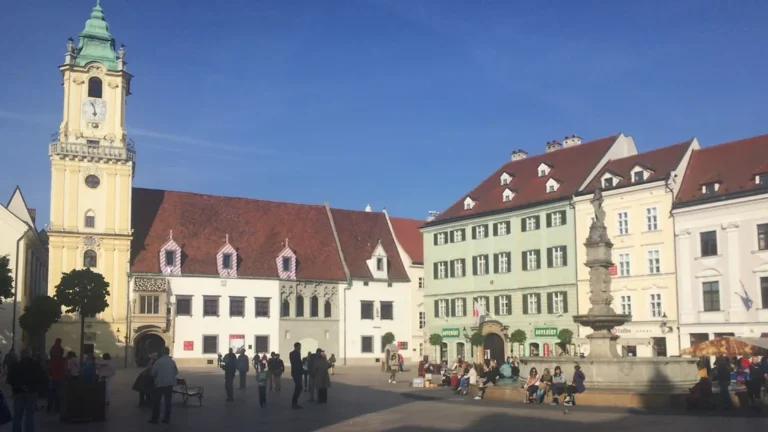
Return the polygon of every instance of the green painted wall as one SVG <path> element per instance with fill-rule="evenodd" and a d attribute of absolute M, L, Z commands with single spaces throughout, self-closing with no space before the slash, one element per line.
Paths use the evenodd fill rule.
<path fill-rule="evenodd" d="M 554 349 L 555 337 L 534 337 L 534 328 L 569 328 L 577 335 L 577 327 L 570 318 L 577 312 L 576 264 L 576 251 L 574 213 L 568 200 L 559 203 L 491 216 L 481 217 L 429 227 L 422 230 L 423 234 L 425 257 L 425 306 L 429 333 L 441 333 L 442 329 L 462 328 L 462 335 L 457 338 L 444 338 L 448 346 L 448 358 L 452 360 L 456 355 L 456 342 L 464 342 L 469 357 L 469 344 L 463 336 L 464 327 L 471 336 L 474 321 L 472 316 L 473 298 L 479 296 L 489 296 L 488 310 L 496 320 L 509 327 L 510 332 L 516 329 L 524 330 L 529 338 L 526 344 L 538 341 L 541 349 L 546 342 Z M 466 259 L 466 276 L 435 280 L 434 262 L 449 261 L 461 258 Z M 436 318 L 434 300 L 466 298 L 466 316 Z M 547 292 L 567 292 L 567 312 L 559 317 L 555 314 L 548 314 L 546 296 Z M 566 266 L 547 269 L 546 249 L 555 246 L 566 246 Z M 434 234 L 452 230 L 465 227 L 465 241 L 435 246 Z M 493 253 L 511 252 L 511 272 L 503 274 L 493 274 Z M 523 271 L 522 251 L 540 249 L 541 266 L 539 270 Z M 523 295 L 538 292 L 541 296 L 540 314 L 523 314 Z M 491 272 L 485 275 L 473 276 L 472 256 L 486 254 L 490 257 Z M 511 295 L 511 315 L 499 316 L 494 315 L 494 296 Z M 563 211 L 566 217 L 565 225 L 547 228 L 547 213 Z M 539 230 L 522 232 L 521 225 L 524 218 L 539 215 L 540 225 Z M 483 239 L 472 239 L 472 226 L 489 224 L 490 235 Z M 504 236 L 493 236 L 492 225 L 497 222 L 508 222 L 512 232 Z"/>

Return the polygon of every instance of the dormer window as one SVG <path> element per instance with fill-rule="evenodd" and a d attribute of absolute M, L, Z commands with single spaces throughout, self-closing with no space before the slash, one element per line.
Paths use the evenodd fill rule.
<path fill-rule="evenodd" d="M 168 241 L 161 247 L 159 255 L 161 273 L 167 275 L 181 275 L 181 248 L 174 240 L 172 236 L 172 231 L 170 231 Z"/>
<path fill-rule="evenodd" d="M 509 174 L 505 172 L 500 176 L 500 181 L 501 185 L 508 185 L 514 177 Z"/>
<path fill-rule="evenodd" d="M 755 176 L 755 184 L 760 186 L 764 186 L 768 185 L 768 173 L 763 173 L 765 174 L 759 174 Z"/>
<path fill-rule="evenodd" d="M 471 210 L 474 206 L 477 203 L 469 197 L 467 197 L 464 201 L 464 209 L 467 210 Z"/>
<path fill-rule="evenodd" d="M 276 264 L 278 272 L 279 279 L 296 280 L 297 278 L 297 262 L 295 253 L 288 247 L 288 239 L 285 239 L 285 246 L 276 259 Z"/>
<path fill-rule="evenodd" d="M 552 193 L 556 192 L 559 188 L 560 187 L 560 183 L 556 180 L 552 178 L 551 178 L 547 181 L 546 186 L 546 192 L 548 193 Z"/>
<path fill-rule="evenodd" d="M 218 252 L 216 257 L 217 263 L 217 267 L 220 277 L 237 277 L 237 250 L 230 244 L 228 234 L 225 238 L 225 243 Z"/>
<path fill-rule="evenodd" d="M 714 182 L 710 183 L 707 183 L 702 185 L 702 193 L 705 194 L 714 194 L 718 189 L 719 184 Z"/>
<path fill-rule="evenodd" d="M 380 257 L 377 257 L 376 263 L 376 267 L 377 271 L 384 271 L 384 259 Z"/>
<path fill-rule="evenodd" d="M 643 171 L 635 171 L 633 174 L 633 182 L 641 182 L 645 180 L 645 172 Z"/>
<path fill-rule="evenodd" d="M 541 163 L 537 169 L 538 173 L 538 177 L 544 177 L 550 174 L 551 168 L 550 166 L 544 163 Z"/>
<path fill-rule="evenodd" d="M 502 195 L 503 202 L 509 202 L 514 198 L 515 194 L 512 190 L 506 188 Z"/>
<path fill-rule="evenodd" d="M 612 188 L 614 185 L 614 180 L 612 177 L 608 177 L 603 180 L 603 187 L 606 188 Z"/>

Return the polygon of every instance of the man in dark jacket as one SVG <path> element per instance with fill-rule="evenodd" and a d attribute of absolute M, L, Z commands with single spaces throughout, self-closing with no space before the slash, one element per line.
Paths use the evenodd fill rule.
<path fill-rule="evenodd" d="M 25 349 L 21 351 L 21 360 L 13 363 L 8 367 L 7 383 L 12 387 L 14 404 L 13 431 L 22 431 L 22 421 L 24 421 L 24 430 L 27 432 L 33 432 L 34 428 L 34 414 L 37 407 L 37 398 L 44 372 L 41 365 L 30 356 L 29 350 Z"/>
<path fill-rule="evenodd" d="M 230 348 L 228 354 L 224 356 L 223 361 L 222 367 L 225 372 L 225 388 L 227 393 L 227 397 L 226 401 L 230 402 L 234 401 L 233 389 L 233 385 L 235 377 L 237 370 L 237 357 L 234 353 L 232 348 Z"/>
<path fill-rule="evenodd" d="M 302 390 L 302 386 L 303 368 L 301 354 L 301 344 L 297 342 L 294 345 L 294 350 L 290 353 L 289 357 L 291 368 L 291 375 L 293 379 L 295 387 L 292 397 L 292 409 L 301 409 L 302 407 L 297 403 Z"/>
<path fill-rule="evenodd" d="M 317 353 L 311 353 L 308 357 L 308 384 L 309 400 L 310 402 L 314 401 L 315 377 L 315 370 L 317 358 Z"/>

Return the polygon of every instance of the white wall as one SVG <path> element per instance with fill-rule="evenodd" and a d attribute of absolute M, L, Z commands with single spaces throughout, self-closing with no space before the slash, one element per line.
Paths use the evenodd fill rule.
<path fill-rule="evenodd" d="M 690 333 L 708 333 L 711 339 L 715 333 L 733 333 L 737 336 L 758 337 L 764 332 L 768 332 L 768 304 L 763 304 L 760 289 L 760 277 L 768 277 L 768 251 L 757 251 L 757 224 L 768 223 L 768 194 L 688 208 L 676 209 L 674 215 L 676 231 L 678 294 L 680 305 L 681 348 L 690 346 Z M 703 312 L 702 283 L 718 280 L 720 291 L 720 311 Z M 700 246 L 700 232 L 716 231 L 718 243 L 718 255 L 711 257 L 701 257 Z M 753 302 L 751 310 L 747 311 L 741 298 L 745 289 Z"/>
<path fill-rule="evenodd" d="M 396 337 L 395 343 L 401 341 L 410 342 L 412 337 L 412 287 L 410 283 L 393 283 L 391 288 L 386 281 L 370 281 L 366 287 L 363 281 L 353 280 L 351 288 L 344 290 L 342 295 L 346 296 L 346 341 L 344 337 L 344 315 L 342 315 L 342 323 L 340 327 L 340 340 L 346 343 L 347 364 L 374 364 L 376 358 L 382 358 L 381 347 L 381 336 L 388 332 L 392 332 Z M 368 320 L 361 319 L 361 301 L 374 301 L 374 320 Z M 382 301 L 393 301 L 393 320 L 381 320 L 380 305 Z M 373 353 L 362 353 L 362 336 L 373 336 Z M 410 360 L 414 352 L 410 349 L 402 353 L 406 361 Z M 340 308 L 344 309 L 345 298 L 342 298 Z M 342 345 L 342 354 L 345 346 Z"/>
<path fill-rule="evenodd" d="M 203 335 L 218 335 L 218 352 L 224 354 L 228 351 L 230 335 L 245 335 L 245 344 L 249 357 L 253 356 L 253 349 L 248 349 L 249 344 L 254 348 L 255 336 L 269 335 L 269 352 L 273 351 L 278 352 L 280 341 L 278 334 L 280 308 L 279 281 L 275 280 L 206 278 L 202 277 L 172 277 L 171 281 L 172 303 L 180 296 L 192 296 L 192 316 L 175 316 L 174 333 L 174 349 L 173 356 L 180 359 L 216 358 L 216 354 L 203 354 Z M 219 296 L 219 317 L 203 317 L 203 296 Z M 245 297 L 245 317 L 230 317 L 229 308 L 229 299 L 231 297 Z M 257 298 L 270 298 L 270 314 L 269 318 L 255 317 L 255 300 Z M 184 341 L 192 341 L 195 348 L 191 351 L 184 351 Z"/>

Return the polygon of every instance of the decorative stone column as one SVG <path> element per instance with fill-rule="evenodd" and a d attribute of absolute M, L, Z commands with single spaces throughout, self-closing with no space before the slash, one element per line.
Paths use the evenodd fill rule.
<path fill-rule="evenodd" d="M 677 265 L 677 275 L 678 293 L 677 298 L 680 305 L 680 315 L 678 318 L 680 324 L 692 324 L 698 322 L 698 315 L 693 303 L 694 293 L 694 286 L 692 285 L 691 262 L 693 258 L 691 255 L 691 229 L 682 229 L 675 234 L 677 239 L 677 255 L 676 259 Z"/>

